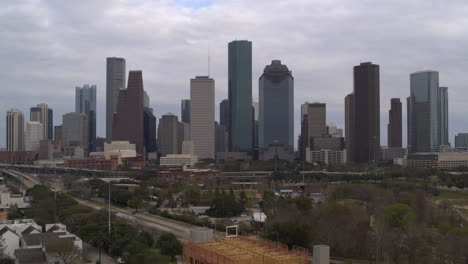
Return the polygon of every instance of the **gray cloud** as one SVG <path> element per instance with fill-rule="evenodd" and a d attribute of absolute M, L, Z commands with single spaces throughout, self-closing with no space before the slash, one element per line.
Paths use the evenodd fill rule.
<path fill-rule="evenodd" d="M 468 44 L 468 2 L 459 0 L 447 1 L 398 0 L 392 1 L 300 0 L 275 2 L 264 0 L 219 0 L 207 1 L 193 0 L 132 1 L 116 0 L 98 1 L 22 0 L 0 2 L 0 79 L 2 83 L 0 104 L 0 146 L 5 144 L 5 112 L 14 106 L 28 112 L 29 106 L 46 101 L 55 111 L 55 123 L 61 123 L 61 115 L 74 110 L 74 87 L 88 83 L 98 85 L 98 135 L 104 135 L 105 83 L 105 57 L 120 56 L 127 58 L 127 69 L 143 69 L 145 86 L 158 116 L 169 111 L 179 114 L 180 99 L 189 97 L 189 78 L 207 73 L 207 53 L 211 49 L 211 75 L 216 81 L 216 103 L 227 96 L 227 43 L 234 39 L 248 39 L 253 41 L 254 71 L 254 97 L 258 97 L 258 78 L 266 65 L 273 59 L 281 59 L 293 72 L 295 79 L 296 133 L 299 132 L 299 105 L 305 101 L 318 101 L 327 103 L 329 121 L 343 125 L 343 101 L 346 94 L 352 91 L 352 67 L 362 61 L 371 61 L 381 65 L 381 121 L 382 145 L 386 145 L 386 128 L 389 100 L 393 97 L 406 98 L 409 93 L 409 73 L 428 68 L 440 71 L 441 84 L 449 87 L 450 109 L 450 135 L 467 130 L 464 114 L 466 91 L 468 62 L 465 50 Z"/>

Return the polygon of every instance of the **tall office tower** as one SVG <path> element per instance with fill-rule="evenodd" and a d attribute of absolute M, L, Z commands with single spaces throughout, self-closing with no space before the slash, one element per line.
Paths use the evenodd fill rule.
<path fill-rule="evenodd" d="M 254 120 L 258 121 L 259 119 L 259 102 L 252 102 L 254 116 Z"/>
<path fill-rule="evenodd" d="M 303 111 L 304 108 L 308 109 L 308 103 L 306 103 L 301 106 L 301 132 L 299 136 L 298 142 L 299 150 L 299 155 L 301 160 L 304 161 L 306 160 L 306 149 L 308 146 L 308 114 L 307 110 Z M 303 106 L 306 105 L 306 107 Z"/>
<path fill-rule="evenodd" d="M 84 114 L 87 116 L 88 124 L 88 146 L 87 148 L 89 153 L 96 151 L 96 85 L 92 85 L 90 86 L 86 84 L 82 87 L 76 87 L 75 100 L 75 112 Z"/>
<path fill-rule="evenodd" d="M 190 80 L 190 139 L 194 142 L 195 155 L 197 155 L 199 159 L 207 159 L 205 158 L 214 159 L 215 157 L 215 110 L 214 106 L 215 96 L 215 81 L 207 76 L 197 76 L 196 78 Z"/>
<path fill-rule="evenodd" d="M 458 148 L 468 148 L 468 133 L 459 133 L 459 134 L 455 136 L 455 147 Z"/>
<path fill-rule="evenodd" d="M 407 97 L 406 99 L 407 107 L 407 149 L 409 154 L 411 150 L 411 136 L 410 138 L 411 130 L 411 110 L 410 112 L 411 106 L 410 108 L 411 102 L 411 97 Z"/>
<path fill-rule="evenodd" d="M 292 151 L 294 148 L 294 79 L 289 69 L 278 60 L 273 60 L 270 65 L 266 66 L 262 75 L 259 80 L 259 151 L 261 152 L 272 144 L 281 144 L 288 147 Z"/>
<path fill-rule="evenodd" d="M 24 151 L 24 113 L 17 109 L 12 109 L 7 111 L 7 115 L 6 120 L 7 123 L 6 128 L 6 141 L 7 151 Z"/>
<path fill-rule="evenodd" d="M 326 127 L 326 104 L 324 103 L 309 103 L 308 106 L 307 110 L 308 122 L 308 141 L 310 144 L 310 139 L 314 137 L 321 137 L 326 136 L 327 132 Z"/>
<path fill-rule="evenodd" d="M 354 67 L 354 104 L 355 130 L 355 163 L 364 163 L 377 162 L 380 158 L 380 90 L 379 65 L 373 64 L 370 62 L 366 62 Z"/>
<path fill-rule="evenodd" d="M 39 152 L 40 146 L 40 141 L 44 139 L 44 132 L 43 125 L 41 122 L 35 121 L 28 121 L 30 122 L 26 122 L 25 141 L 25 149 L 26 151 L 30 151 Z"/>
<path fill-rule="evenodd" d="M 345 98 L 345 140 L 347 156 L 347 161 L 350 162 L 355 162 L 355 133 L 355 121 L 354 98 L 354 93 L 350 93 L 352 94 L 348 94 Z"/>
<path fill-rule="evenodd" d="M 220 111 L 219 117 L 220 125 L 222 125 L 226 127 L 226 130 L 228 130 L 229 123 L 229 103 L 228 99 L 225 99 L 221 101 L 219 105 Z"/>
<path fill-rule="evenodd" d="M 120 90 L 117 107 L 117 111 L 114 115 L 112 139 L 114 141 L 129 141 L 130 143 L 135 144 L 137 153 L 143 154 L 144 148 L 144 94 L 142 71 L 129 71 L 128 85 L 126 90 Z"/>
<path fill-rule="evenodd" d="M 88 121 L 87 115 L 83 113 L 71 112 L 63 115 L 62 132 L 62 145 L 64 149 L 64 156 L 74 156 L 75 152 L 75 148 L 83 148 L 85 156 L 87 152 L 88 142 Z"/>
<path fill-rule="evenodd" d="M 143 91 L 143 106 L 146 108 L 151 108 L 150 105 L 150 100 L 149 96 L 146 91 Z"/>
<path fill-rule="evenodd" d="M 448 114 L 448 88 L 446 87 L 439 87 L 439 110 L 440 136 L 440 145 L 450 145 L 449 141 L 448 128 L 449 119 Z"/>
<path fill-rule="evenodd" d="M 178 154 L 179 144 L 179 135 L 178 137 L 179 129 L 179 125 L 178 117 L 171 113 L 167 113 L 159 119 L 157 134 L 157 142 L 158 150 L 161 156 L 165 156 L 169 154 Z"/>
<path fill-rule="evenodd" d="M 410 76 L 410 87 L 411 93 L 409 103 L 409 134 L 408 134 L 410 146 L 408 147 L 410 153 L 425 152 L 438 152 L 440 147 L 440 113 L 439 109 L 440 104 L 439 97 L 439 73 L 435 71 L 422 71 L 413 73 Z"/>
<path fill-rule="evenodd" d="M 228 129 L 229 133 L 229 149 L 233 152 L 244 152 L 251 153 L 252 149 L 252 42 L 245 40 L 233 41 L 228 44 L 228 77 L 229 111 L 229 125 Z"/>
<path fill-rule="evenodd" d="M 227 134 L 226 128 L 224 125 L 218 124 L 216 121 L 215 124 L 215 151 L 216 153 L 223 152 L 227 152 L 228 139 Z"/>
<path fill-rule="evenodd" d="M 399 98 L 391 98 L 391 108 L 389 111 L 389 122 L 387 127 L 388 129 L 388 147 L 393 148 L 402 148 L 402 104 Z"/>
<path fill-rule="evenodd" d="M 53 110 L 49 108 L 47 104 L 39 104 L 35 107 L 30 108 L 30 121 L 35 121 L 40 122 L 43 126 L 43 131 L 44 129 L 43 135 L 44 139 L 53 139 Z"/>
<path fill-rule="evenodd" d="M 125 89 L 126 77 L 126 62 L 124 58 L 110 57 L 106 59 L 107 63 L 106 70 L 106 137 L 108 142 L 112 141 L 113 127 L 113 121 L 114 115 L 117 111 L 117 106 L 120 89 L 121 90 Z"/>
<path fill-rule="evenodd" d="M 156 152 L 156 118 L 153 113 L 152 109 L 148 107 L 144 107 L 144 138 L 145 152 L 147 153 L 151 153 Z"/>
<path fill-rule="evenodd" d="M 54 129 L 54 139 L 56 140 L 60 140 L 61 142 L 62 138 L 62 125 L 58 126 L 55 126 Z"/>
<path fill-rule="evenodd" d="M 188 123 L 190 123 L 190 99 L 185 99 L 181 100 L 181 122 Z"/>

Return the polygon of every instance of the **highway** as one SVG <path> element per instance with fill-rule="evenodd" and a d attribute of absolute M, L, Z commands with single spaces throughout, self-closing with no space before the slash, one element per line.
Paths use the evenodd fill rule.
<path fill-rule="evenodd" d="M 194 226 L 189 224 L 146 213 L 138 213 L 134 214 L 132 209 L 111 206 L 111 210 L 115 213 L 116 216 L 130 223 L 155 230 L 157 233 L 166 232 L 173 233 L 178 238 L 182 240 L 186 240 L 189 238 L 190 230 L 199 226 Z M 21 181 L 26 187 L 31 188 L 40 183 L 39 179 L 31 175 L 12 170 L 0 169 L 3 174 L 7 174 Z M 79 203 L 97 210 L 108 210 L 108 205 L 97 201 L 90 201 L 71 196 Z M 61 191 L 56 187 L 52 187 L 52 191 Z"/>

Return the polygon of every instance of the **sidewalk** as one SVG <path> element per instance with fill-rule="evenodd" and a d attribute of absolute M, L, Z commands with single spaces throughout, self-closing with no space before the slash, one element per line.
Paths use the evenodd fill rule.
<path fill-rule="evenodd" d="M 85 242 L 83 242 L 83 251 L 86 258 L 86 259 L 90 261 L 87 263 L 90 263 L 95 264 L 98 259 L 99 259 L 99 255 L 98 248 L 96 248 L 89 244 Z M 102 263 L 100 264 L 117 264 L 117 262 L 103 251 L 101 251 L 101 259 Z"/>

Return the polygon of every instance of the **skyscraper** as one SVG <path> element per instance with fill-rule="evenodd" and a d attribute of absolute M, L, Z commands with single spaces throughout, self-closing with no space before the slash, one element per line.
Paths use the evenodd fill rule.
<path fill-rule="evenodd" d="M 355 128 L 354 105 L 354 93 L 350 93 L 352 94 L 348 94 L 345 98 L 345 142 L 346 146 L 347 158 L 348 162 L 354 162 L 355 160 Z"/>
<path fill-rule="evenodd" d="M 129 71 L 128 85 L 126 90 L 120 90 L 117 107 L 117 111 L 114 115 L 112 139 L 114 141 L 128 141 L 133 144 L 135 144 L 137 153 L 143 154 L 144 148 L 144 93 L 142 71 Z"/>
<path fill-rule="evenodd" d="M 195 155 L 197 155 L 199 159 L 204 159 L 208 158 L 213 159 L 215 158 L 215 111 L 214 107 L 215 95 L 215 81 L 207 76 L 198 76 L 195 78 L 190 80 L 190 138 L 194 145 Z"/>
<path fill-rule="evenodd" d="M 439 87 L 439 110 L 440 136 L 440 141 L 441 139 L 440 145 L 450 145 L 449 141 L 448 128 L 449 121 L 448 110 L 448 88 L 446 87 Z"/>
<path fill-rule="evenodd" d="M 157 138 L 158 152 L 162 155 L 160 156 L 165 156 L 169 154 L 178 154 L 179 144 L 179 135 L 178 137 L 179 129 L 179 125 L 178 117 L 171 113 L 167 113 L 159 119 L 157 134 Z"/>
<path fill-rule="evenodd" d="M 145 149 L 146 153 L 149 153 L 156 152 L 156 118 L 153 113 L 152 109 L 148 107 L 144 107 L 144 139 Z"/>
<path fill-rule="evenodd" d="M 30 122 L 26 122 L 25 141 L 25 149 L 26 151 L 30 151 L 39 152 L 40 146 L 40 141 L 44 139 L 44 131 L 43 127 L 44 127 L 42 123 L 37 121 L 28 121 Z"/>
<path fill-rule="evenodd" d="M 410 153 L 423 152 L 435 152 L 439 151 L 440 143 L 440 116 L 439 85 L 439 73 L 435 71 L 422 71 L 413 73 L 410 76 L 410 87 L 411 93 L 409 101 L 409 110 L 408 114 L 409 122 L 409 134 L 408 134 L 410 146 L 408 146 Z"/>
<path fill-rule="evenodd" d="M 75 112 L 84 114 L 87 116 L 88 126 L 88 153 L 96 151 L 96 142 L 95 144 L 96 138 L 96 85 L 89 86 L 87 84 L 82 87 L 76 87 L 75 100 Z"/>
<path fill-rule="evenodd" d="M 392 98 L 391 101 L 391 108 L 389 111 L 388 137 L 388 147 L 393 148 L 401 148 L 402 146 L 402 104 L 399 98 Z"/>
<path fill-rule="evenodd" d="M 219 119 L 220 121 L 220 125 L 222 125 L 226 127 L 226 130 L 228 130 L 229 123 L 229 103 L 228 99 L 225 99 L 221 101 L 219 105 L 220 111 L 220 115 Z"/>
<path fill-rule="evenodd" d="M 24 113 L 17 109 L 12 109 L 7 111 L 7 115 L 6 120 L 7 123 L 6 128 L 6 139 L 7 151 L 24 151 Z"/>
<path fill-rule="evenodd" d="M 379 66 L 370 62 L 366 62 L 354 67 L 354 109 L 355 131 L 354 135 L 355 143 L 355 158 L 354 162 L 359 163 L 367 163 L 379 161 L 380 151 L 380 89 Z"/>
<path fill-rule="evenodd" d="M 310 139 L 314 137 L 322 137 L 327 134 L 326 125 L 326 103 L 308 103 L 307 112 L 308 122 L 308 143 L 310 143 Z"/>
<path fill-rule="evenodd" d="M 459 134 L 455 136 L 455 147 L 458 148 L 468 148 L 468 133 L 459 133 Z"/>
<path fill-rule="evenodd" d="M 117 104 L 120 90 L 125 89 L 126 77 L 126 62 L 124 58 L 110 57 L 106 59 L 107 64 L 106 69 L 106 137 L 108 141 L 112 141 L 113 127 L 113 121 L 114 115 L 117 111 Z"/>
<path fill-rule="evenodd" d="M 83 113 L 71 112 L 63 115 L 62 134 L 62 144 L 64 151 L 65 156 L 75 156 L 75 148 L 82 148 L 85 156 L 88 151 L 88 124 L 87 115 Z"/>
<path fill-rule="evenodd" d="M 228 44 L 228 84 L 230 124 L 228 129 L 229 133 L 229 145 L 230 151 L 237 152 L 244 152 L 251 153 L 252 149 L 252 42 L 245 40 L 233 41 Z"/>
<path fill-rule="evenodd" d="M 184 99 L 182 100 L 181 101 L 181 121 L 185 123 L 190 123 L 190 100 L 188 99 Z"/>
<path fill-rule="evenodd" d="M 216 121 L 215 123 L 215 151 L 216 153 L 223 152 L 227 152 L 227 147 L 228 143 L 227 141 L 228 137 L 227 136 L 227 132 L 225 126 L 217 123 Z"/>
<path fill-rule="evenodd" d="M 47 104 L 39 104 L 35 107 L 30 108 L 30 121 L 35 121 L 40 122 L 43 126 L 43 139 L 53 139 L 53 110 L 49 108 Z"/>
<path fill-rule="evenodd" d="M 259 80 L 259 150 L 260 152 L 272 144 L 281 144 L 288 147 L 290 150 L 294 150 L 294 79 L 289 69 L 278 60 L 273 60 L 270 65 L 266 66 L 262 75 Z"/>

